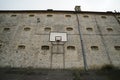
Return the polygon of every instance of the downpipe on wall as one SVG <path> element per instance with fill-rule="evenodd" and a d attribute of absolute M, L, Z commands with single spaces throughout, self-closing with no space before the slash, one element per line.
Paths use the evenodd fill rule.
<path fill-rule="evenodd" d="M 77 20 L 78 26 L 79 36 L 81 44 L 82 51 L 83 59 L 84 66 L 84 70 L 87 71 L 88 69 L 86 58 L 84 46 L 83 41 L 82 35 L 80 30 L 80 26 L 79 19 L 77 12 L 75 12 L 75 13 Z"/>

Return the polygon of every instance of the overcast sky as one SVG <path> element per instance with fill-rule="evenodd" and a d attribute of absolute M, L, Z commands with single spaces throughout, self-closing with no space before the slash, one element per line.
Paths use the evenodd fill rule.
<path fill-rule="evenodd" d="M 83 11 L 112 11 L 116 10 L 120 12 L 120 0 L 0 0 L 0 10 L 44 10 L 48 9 L 61 10 L 74 10 L 74 6 L 77 5 L 81 5 L 82 12 Z"/>

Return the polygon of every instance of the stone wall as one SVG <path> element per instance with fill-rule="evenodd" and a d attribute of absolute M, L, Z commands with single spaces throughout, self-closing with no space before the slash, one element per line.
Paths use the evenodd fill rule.
<path fill-rule="evenodd" d="M 12 12 L 0 12 L 0 67 L 24 67 L 45 68 L 84 68 L 84 60 L 85 58 L 87 65 L 85 65 L 89 68 L 93 68 L 100 67 L 107 64 L 112 64 L 116 66 L 120 67 L 120 25 L 112 14 L 92 13 L 81 13 L 77 14 L 79 19 L 80 20 L 77 20 L 76 14 L 72 12 L 42 12 L 19 12 L 14 12 L 10 11 Z M 50 32 L 66 32 L 67 34 L 68 41 L 63 45 L 52 45 L 49 39 Z M 117 15 L 117 17 L 120 21 L 120 15 Z M 59 51 L 55 48 L 59 46 Z M 52 52 L 57 51 L 58 51 L 58 53 L 54 53 Z M 80 25 L 78 27 L 78 22 L 79 22 Z M 85 57 L 82 57 L 84 53 Z M 79 29 L 80 27 L 80 32 L 79 34 Z M 61 51 L 64 53 L 59 53 Z M 54 50 L 52 49 L 54 46 Z M 81 38 L 80 35 L 81 32 Z M 83 43 L 80 42 L 82 41 Z M 83 46 L 80 45 L 82 44 Z"/>

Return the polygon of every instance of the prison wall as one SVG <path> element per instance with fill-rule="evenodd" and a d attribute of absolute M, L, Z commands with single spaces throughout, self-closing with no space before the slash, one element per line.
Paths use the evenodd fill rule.
<path fill-rule="evenodd" d="M 120 67 L 120 25 L 117 20 L 117 19 L 120 20 L 120 15 L 116 15 L 116 17 L 112 14 L 90 13 L 86 13 L 64 12 L 45 11 L 35 12 L 16 12 L 13 11 L 9 12 L 0 12 L 0 67 L 23 67 L 44 68 L 50 68 L 54 69 L 59 68 L 83 68 L 86 66 L 90 69 L 100 67 L 107 64 L 112 64 L 116 66 Z M 53 32 L 63 32 L 67 33 L 67 39 L 68 41 L 63 45 L 53 45 L 50 41 L 50 33 Z M 84 61 L 85 60 L 87 64 L 85 66 Z M 56 48 L 59 47 L 59 50 Z M 78 20 L 77 18 L 78 15 Z"/>

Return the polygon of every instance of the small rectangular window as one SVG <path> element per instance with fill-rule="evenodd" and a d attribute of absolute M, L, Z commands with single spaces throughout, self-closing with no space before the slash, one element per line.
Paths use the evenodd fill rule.
<path fill-rule="evenodd" d="M 106 19 L 108 17 L 104 16 L 101 16 L 101 18 Z"/>
<path fill-rule="evenodd" d="M 40 49 L 45 50 L 49 50 L 49 46 L 45 45 L 40 47 L 42 48 Z"/>
<path fill-rule="evenodd" d="M 91 46 L 91 50 L 99 50 L 98 46 Z"/>
<path fill-rule="evenodd" d="M 19 44 L 18 49 L 25 49 L 25 45 L 20 45 Z"/>
<path fill-rule="evenodd" d="M 92 31 L 94 30 L 91 28 L 86 28 L 86 30 L 91 32 Z"/>
<path fill-rule="evenodd" d="M 30 16 L 29 14 L 29 17 L 33 17 L 35 16 L 31 14 Z"/>
<path fill-rule="evenodd" d="M 11 17 L 16 17 L 18 15 L 11 15 Z"/>
<path fill-rule="evenodd" d="M 109 32 L 112 32 L 114 30 L 111 28 L 107 28 L 108 33 Z"/>
<path fill-rule="evenodd" d="M 85 18 L 86 18 L 90 17 L 87 15 L 82 16 Z"/>
<path fill-rule="evenodd" d="M 9 29 L 11 28 L 4 28 L 4 32 L 5 30 L 6 32 L 11 30 Z"/>
<path fill-rule="evenodd" d="M 114 46 L 115 50 L 119 50 L 120 52 L 120 46 Z"/>
<path fill-rule="evenodd" d="M 47 17 L 52 17 L 54 15 L 47 15 Z"/>
<path fill-rule="evenodd" d="M 117 18 L 120 19 L 120 16 Z"/>
<path fill-rule="evenodd" d="M 66 30 L 68 31 L 72 31 L 74 29 L 71 27 L 67 27 Z"/>
<path fill-rule="evenodd" d="M 0 44 L 0 50 L 2 48 L 2 44 Z"/>
<path fill-rule="evenodd" d="M 75 50 L 75 46 L 67 46 L 67 49 L 70 50 Z"/>
<path fill-rule="evenodd" d="M 71 17 L 71 15 L 64 15 L 67 17 Z"/>
<path fill-rule="evenodd" d="M 44 31 L 48 31 L 47 32 L 51 31 L 51 28 L 49 27 L 44 28 Z"/>
<path fill-rule="evenodd" d="M 31 28 L 27 27 L 26 28 L 25 26 L 24 31 L 30 31 Z"/>

